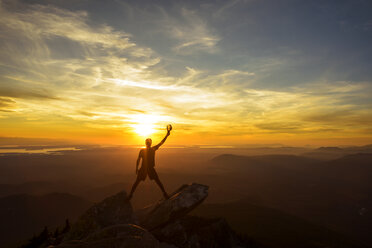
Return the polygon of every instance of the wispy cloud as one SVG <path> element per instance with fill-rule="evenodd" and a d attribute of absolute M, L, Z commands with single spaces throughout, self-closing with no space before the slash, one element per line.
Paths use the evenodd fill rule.
<path fill-rule="evenodd" d="M 15 104 L 15 101 L 9 98 L 0 97 L 0 111 L 5 112 L 11 112 Z M 1 119 L 1 114 L 0 117 Z"/>
<path fill-rule="evenodd" d="M 170 31 L 170 35 L 178 40 L 179 40 L 179 44 L 173 48 L 175 52 L 183 54 L 189 54 L 200 51 L 210 53 L 214 53 L 218 51 L 217 45 L 221 38 L 208 26 L 207 22 L 200 17 L 196 12 L 182 7 L 181 12 L 182 21 L 174 19 L 168 17 L 167 24 Z"/>
<path fill-rule="evenodd" d="M 186 87 L 178 87 L 174 85 L 167 85 L 155 84 L 152 82 L 147 81 L 143 81 L 137 82 L 128 80 L 118 79 L 109 78 L 107 81 L 116 83 L 117 84 L 122 86 L 126 86 L 142 88 L 146 89 L 159 90 L 173 91 L 178 90 L 190 90 Z"/>
<path fill-rule="evenodd" d="M 129 41 L 129 35 L 123 32 L 115 31 L 109 26 L 105 25 L 93 28 L 86 23 L 88 18 L 87 12 L 82 11 L 74 12 L 61 9 L 48 5 L 29 5 L 23 12 L 8 12 L 5 8 L 1 7 L 1 14 L 0 21 L 3 26 L 11 30 L 22 32 L 22 35 L 31 39 L 53 38 L 56 36 L 64 37 L 74 41 L 81 42 L 89 44 L 100 45 L 107 48 L 114 48 L 125 49 L 136 45 Z"/>

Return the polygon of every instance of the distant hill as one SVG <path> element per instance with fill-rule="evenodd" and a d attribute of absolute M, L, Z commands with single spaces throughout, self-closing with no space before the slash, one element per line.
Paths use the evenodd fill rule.
<path fill-rule="evenodd" d="M 228 222 L 236 231 L 247 234 L 251 238 L 267 247 L 274 248 L 295 248 L 299 247 L 304 248 L 329 247 L 343 247 L 347 248 L 356 247 L 366 247 L 366 246 L 340 233 L 333 231 L 322 226 L 311 223 L 305 220 L 274 209 L 255 205 L 246 200 L 223 204 L 203 204 L 191 213 L 194 215 L 211 218 L 220 217 L 226 218 Z"/>
<path fill-rule="evenodd" d="M 346 148 L 349 150 L 356 150 L 360 152 L 363 152 L 372 151 L 372 144 L 367 144 L 369 145 L 359 146 L 354 146 Z"/>
<path fill-rule="evenodd" d="M 321 151 L 336 152 L 342 151 L 344 150 L 338 147 L 321 147 L 316 149 L 317 151 Z"/>
<path fill-rule="evenodd" d="M 372 185 L 371 181 L 372 177 L 372 153 L 358 153 L 356 154 L 348 155 L 344 157 L 334 160 L 326 162 L 325 165 L 324 174 L 327 175 L 330 180 L 337 178 L 338 183 L 338 187 L 344 187 L 349 188 L 352 186 L 353 189 L 364 191 L 364 194 L 372 193 Z"/>
<path fill-rule="evenodd" d="M 119 192 L 132 186 L 127 183 L 115 183 L 113 184 L 112 184 L 100 187 L 90 189 L 82 193 L 81 195 L 83 195 L 85 199 L 87 199 L 93 202 L 98 202 L 109 196 Z"/>
<path fill-rule="evenodd" d="M 244 173 L 251 177 L 268 176 L 272 176 L 280 180 L 284 176 L 294 175 L 299 178 L 303 178 L 311 176 L 313 183 L 318 182 L 317 178 L 329 181 L 326 183 L 335 182 L 345 182 L 345 180 L 357 184 L 364 182 L 372 187 L 372 183 L 369 182 L 372 177 L 372 153 L 355 153 L 344 157 L 328 161 L 324 161 L 311 158 L 291 155 L 274 155 L 252 156 L 243 156 L 228 154 L 219 155 L 211 160 L 211 169 L 219 170 L 224 173 L 233 173 L 237 172 Z"/>
<path fill-rule="evenodd" d="M 328 164 L 333 165 L 338 167 L 353 166 L 361 166 L 366 169 L 371 168 L 372 166 L 372 153 L 358 153 L 354 154 L 348 155 L 338 159 L 328 162 Z"/>
<path fill-rule="evenodd" d="M 53 193 L 41 196 L 35 196 L 24 194 L 13 195 L 1 198 L 0 199 L 0 233 L 1 247 L 13 247 L 33 235 L 38 233 L 46 226 L 53 228 L 63 225 L 66 218 L 73 220 L 76 218 L 92 204 L 88 201 L 73 195 L 62 193 Z"/>
<path fill-rule="evenodd" d="M 319 159 L 328 160 L 332 160 L 344 157 L 344 156 L 361 153 L 367 153 L 372 154 L 372 145 L 365 145 L 367 146 L 362 146 L 342 147 L 344 148 L 336 147 L 322 147 L 318 148 L 306 153 L 302 154 L 304 156 Z"/>
<path fill-rule="evenodd" d="M 0 184 L 0 197 L 17 194 L 44 194 L 49 193 L 55 191 L 57 191 L 58 186 L 54 183 L 43 181 L 38 181 L 36 182 L 28 182 L 20 184 Z"/>
<path fill-rule="evenodd" d="M 211 159 L 211 170 L 216 170 L 225 175 L 228 173 L 233 174 L 239 177 L 243 177 L 248 181 L 252 183 L 255 182 L 265 187 L 269 183 L 271 184 L 276 183 L 278 187 L 282 188 L 288 186 L 292 187 L 293 185 L 298 183 L 299 179 L 303 183 L 312 183 L 313 179 L 313 176 L 322 164 L 321 161 L 310 158 L 292 155 L 273 155 L 251 156 L 241 156 L 228 154 L 224 154 Z"/>
<path fill-rule="evenodd" d="M 250 167 L 265 166 L 273 168 L 289 169 L 293 170 L 297 170 L 304 167 L 308 167 L 310 165 L 314 165 L 319 163 L 321 161 L 314 159 L 300 156 L 292 155 L 271 155 L 249 156 L 244 156 L 229 154 L 222 154 L 212 159 L 212 163 L 215 165 L 222 165 L 221 169 L 222 168 L 229 170 L 234 169 L 244 169 L 248 168 L 247 165 Z"/>
<path fill-rule="evenodd" d="M 239 193 L 244 196 L 254 199 L 254 203 L 263 206 L 270 207 L 324 226 L 335 231 L 345 233 L 357 239 L 372 245 L 370 233 L 372 226 L 372 197 L 372 154 L 354 154 L 330 161 L 321 161 L 293 156 L 247 156 L 225 155 L 218 156 L 212 159 L 210 168 L 219 172 L 224 179 L 224 187 L 219 187 L 218 194 L 222 192 L 226 195 Z M 226 187 L 231 187 L 231 191 Z"/>
<path fill-rule="evenodd" d="M 294 155 L 272 154 L 268 155 L 250 156 L 246 156 L 230 154 L 223 154 L 218 156 L 217 156 L 212 159 L 213 162 L 232 162 L 232 163 L 245 161 L 249 161 L 258 163 L 259 162 L 263 163 L 268 162 L 278 164 L 278 163 L 283 164 L 289 163 L 293 164 L 294 163 L 298 164 L 299 162 L 303 163 L 308 164 L 316 162 L 320 162 L 318 160 Z"/>

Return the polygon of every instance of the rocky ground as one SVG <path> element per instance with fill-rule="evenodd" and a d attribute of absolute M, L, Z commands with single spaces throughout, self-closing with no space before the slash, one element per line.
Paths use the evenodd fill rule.
<path fill-rule="evenodd" d="M 101 202 L 93 206 L 88 210 L 74 223 L 69 231 L 56 237 L 51 236 L 39 247 L 58 248 L 117 248 L 155 247 L 164 248 L 194 248 L 213 247 L 217 248 L 221 247 L 258 247 L 258 245 L 233 231 L 224 219 L 209 219 L 187 215 L 188 213 L 203 202 L 208 197 L 208 186 L 194 183 L 189 185 L 184 185 L 170 195 L 170 199 L 162 200 L 150 206 L 135 212 L 127 198 L 125 190 L 105 199 Z"/>

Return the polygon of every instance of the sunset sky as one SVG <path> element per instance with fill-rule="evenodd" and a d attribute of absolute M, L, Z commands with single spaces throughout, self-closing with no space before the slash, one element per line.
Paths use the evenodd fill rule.
<path fill-rule="evenodd" d="M 0 137 L 12 137 L 62 139 L 78 143 L 115 144 L 130 145 L 142 144 L 147 135 L 157 141 L 164 135 L 166 124 L 171 123 L 175 129 L 167 145 L 234 145 L 257 144 L 314 145 L 362 145 L 372 142 L 372 1 L 352 0 L 317 0 L 311 1 L 275 0 L 193 1 L 52 0 L 38 1 L 0 0 Z"/>

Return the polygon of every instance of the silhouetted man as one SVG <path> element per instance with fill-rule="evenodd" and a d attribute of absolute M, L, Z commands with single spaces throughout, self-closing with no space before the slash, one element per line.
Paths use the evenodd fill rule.
<path fill-rule="evenodd" d="M 136 170 L 137 178 L 135 182 L 132 187 L 131 191 L 128 197 L 129 201 L 132 197 L 134 192 L 140 181 L 144 181 L 148 175 L 150 179 L 155 181 L 158 185 L 162 191 L 165 198 L 168 199 L 169 197 L 165 190 L 163 185 L 160 180 L 155 170 L 155 152 L 166 140 L 169 135 L 171 130 L 172 130 L 172 126 L 168 124 L 167 129 L 167 134 L 160 143 L 155 146 L 151 147 L 152 141 L 150 138 L 147 138 L 145 142 L 146 144 L 146 148 L 140 150 L 138 158 L 136 164 Z M 141 159 L 142 159 L 142 164 L 140 169 L 138 171 L 138 166 Z"/>

